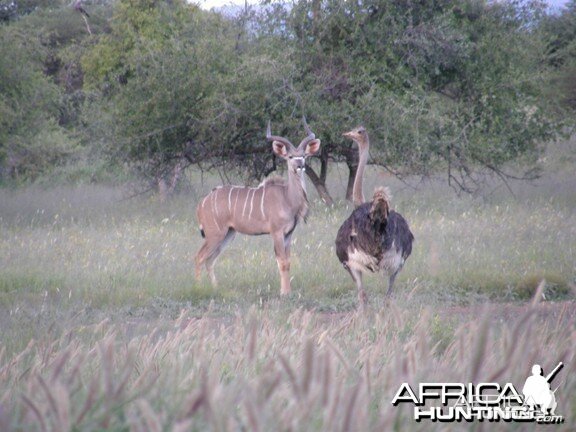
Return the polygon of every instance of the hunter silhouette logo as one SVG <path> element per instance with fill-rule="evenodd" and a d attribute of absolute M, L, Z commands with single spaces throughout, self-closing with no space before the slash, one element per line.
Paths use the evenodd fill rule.
<path fill-rule="evenodd" d="M 398 390 L 392 401 L 392 405 L 397 406 L 401 403 L 412 403 L 414 407 L 414 419 L 418 422 L 425 420 L 445 422 L 464 421 L 470 422 L 487 420 L 493 422 L 503 421 L 534 422 L 544 424 L 556 424 L 564 422 L 564 417 L 556 414 L 556 392 L 559 386 L 552 390 L 551 383 L 564 365 L 561 361 L 546 377 L 541 366 L 537 364 L 532 366 L 532 375 L 526 379 L 520 394 L 512 383 L 501 385 L 497 383 L 420 383 L 415 391 L 408 383 L 403 383 Z"/>
<path fill-rule="evenodd" d="M 547 415 L 554 416 L 557 405 L 555 395 L 557 388 L 552 392 L 550 385 L 555 376 L 563 367 L 563 363 L 561 361 L 552 372 L 545 377 L 543 375 L 543 371 L 540 365 L 535 364 L 532 368 L 532 376 L 527 378 L 522 391 L 524 397 L 525 405 L 532 411 L 536 411 L 536 406 L 540 406 L 540 413 L 545 416 Z"/>

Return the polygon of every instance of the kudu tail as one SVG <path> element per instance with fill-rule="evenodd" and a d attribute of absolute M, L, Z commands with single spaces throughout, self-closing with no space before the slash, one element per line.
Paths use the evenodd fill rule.
<path fill-rule="evenodd" d="M 198 204 L 196 211 L 197 220 L 199 224 L 199 228 L 202 238 L 205 238 L 205 234 L 202 223 L 200 211 L 201 207 L 201 204 Z M 204 199 L 206 199 L 205 197 Z"/>

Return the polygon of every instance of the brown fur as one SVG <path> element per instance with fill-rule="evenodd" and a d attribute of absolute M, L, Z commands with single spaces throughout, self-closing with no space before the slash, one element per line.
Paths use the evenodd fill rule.
<path fill-rule="evenodd" d="M 275 176 L 268 178 L 264 180 L 262 184 L 265 185 L 276 186 L 287 186 L 287 180 L 281 177 Z"/>
<path fill-rule="evenodd" d="M 268 125 L 266 138 L 271 141 L 274 153 L 286 161 L 288 170 L 288 179 L 271 177 L 256 188 L 237 186 L 221 186 L 216 188 L 198 203 L 197 216 L 204 242 L 197 254 L 195 260 L 196 277 L 200 278 L 202 267 L 206 267 L 212 283 L 216 285 L 214 266 L 216 260 L 227 244 L 231 242 L 237 232 L 250 235 L 269 234 L 272 238 L 280 275 L 280 294 L 288 294 L 290 290 L 290 247 L 292 234 L 300 219 L 304 219 L 308 210 L 308 202 L 303 178 L 306 158 L 317 153 L 320 147 L 320 140 L 306 127 L 308 134 L 296 148 L 287 139 L 277 136 L 272 136 Z"/>

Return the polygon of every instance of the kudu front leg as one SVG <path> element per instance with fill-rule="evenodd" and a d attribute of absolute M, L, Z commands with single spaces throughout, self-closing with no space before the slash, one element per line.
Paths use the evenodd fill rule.
<path fill-rule="evenodd" d="M 286 295 L 291 292 L 290 279 L 290 257 L 289 253 L 290 249 L 290 237 L 285 237 L 283 232 L 273 234 L 274 246 L 275 253 L 280 275 L 281 291 L 281 295 Z"/>

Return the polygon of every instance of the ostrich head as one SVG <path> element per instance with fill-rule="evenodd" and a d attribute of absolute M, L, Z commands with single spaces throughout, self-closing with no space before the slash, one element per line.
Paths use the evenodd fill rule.
<path fill-rule="evenodd" d="M 369 138 L 366 130 L 363 126 L 359 126 L 349 131 L 342 134 L 345 137 L 351 139 L 358 144 L 359 148 L 363 150 L 368 149 L 369 145 Z"/>

